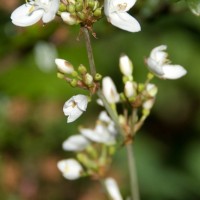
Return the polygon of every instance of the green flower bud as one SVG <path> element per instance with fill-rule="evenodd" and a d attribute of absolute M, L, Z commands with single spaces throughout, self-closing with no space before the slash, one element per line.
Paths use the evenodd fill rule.
<path fill-rule="evenodd" d="M 86 18 L 86 17 L 85 13 L 81 12 L 78 12 L 77 15 L 78 16 L 80 20 L 84 21 Z"/>
<path fill-rule="evenodd" d="M 58 78 L 63 79 L 65 77 L 64 74 L 58 72 L 57 75 Z"/>
<path fill-rule="evenodd" d="M 93 15 L 96 17 L 101 17 L 102 15 L 102 9 L 100 8 L 98 8 L 94 11 Z"/>
<path fill-rule="evenodd" d="M 70 84 L 72 87 L 76 87 L 77 85 L 77 80 L 76 79 L 72 79 L 72 82 L 71 80 Z"/>
<path fill-rule="evenodd" d="M 78 71 L 82 74 L 88 73 L 87 72 L 87 70 L 85 66 L 81 64 L 80 66 L 79 64 Z"/>
<path fill-rule="evenodd" d="M 98 73 L 96 73 L 94 78 L 96 82 L 97 81 L 100 81 L 102 79 L 102 75 Z"/>
<path fill-rule="evenodd" d="M 84 79 L 84 81 L 86 85 L 91 86 L 93 83 L 93 77 L 88 73 L 86 73 Z"/>
<path fill-rule="evenodd" d="M 67 6 L 65 4 L 61 3 L 60 3 L 59 7 L 59 11 L 62 12 L 66 11 L 67 10 Z"/>
<path fill-rule="evenodd" d="M 92 9 L 94 8 L 95 4 L 94 0 L 90 0 L 89 2 L 88 0 L 88 7 Z"/>
<path fill-rule="evenodd" d="M 83 3 L 80 2 L 79 4 L 79 2 L 75 4 L 75 8 L 76 12 L 79 12 L 83 10 Z"/>
<path fill-rule="evenodd" d="M 70 74 L 74 77 L 77 77 L 78 75 L 77 71 L 74 71 Z"/>
<path fill-rule="evenodd" d="M 67 11 L 70 13 L 74 13 L 75 11 L 75 5 L 71 3 L 70 2 L 67 6 Z"/>

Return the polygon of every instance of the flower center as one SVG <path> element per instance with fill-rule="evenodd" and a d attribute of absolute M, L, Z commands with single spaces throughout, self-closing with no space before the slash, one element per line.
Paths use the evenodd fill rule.
<path fill-rule="evenodd" d="M 119 4 L 117 5 L 118 11 L 124 11 L 126 9 L 127 5 L 127 3 L 121 3 L 123 4 Z"/>
<path fill-rule="evenodd" d="M 33 12 L 37 10 L 42 9 L 46 12 L 48 12 L 51 2 L 48 0 L 34 0 L 36 1 L 30 0 L 31 1 L 26 0 L 26 3 L 32 6 L 30 8 L 28 14 L 32 14 Z"/>

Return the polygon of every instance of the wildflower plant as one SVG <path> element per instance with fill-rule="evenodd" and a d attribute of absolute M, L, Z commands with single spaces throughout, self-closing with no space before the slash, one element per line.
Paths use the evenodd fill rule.
<path fill-rule="evenodd" d="M 98 73 L 98 65 L 96 69 L 90 38 L 92 36 L 96 37 L 98 33 L 93 32 L 93 24 L 105 16 L 108 22 L 121 29 L 130 32 L 136 32 L 141 31 L 140 23 L 127 12 L 136 4 L 136 0 L 106 0 L 102 1 L 98 0 L 30 0 L 18 8 L 12 13 L 11 17 L 13 24 L 23 27 L 32 25 L 41 20 L 45 24 L 50 22 L 55 19 L 56 15 L 67 25 L 76 25 L 80 27 L 80 33 L 84 35 L 88 56 L 89 66 L 80 65 L 76 67 L 64 58 L 58 58 L 54 61 L 58 70 L 57 77 L 74 88 L 75 94 L 64 103 L 63 111 L 67 119 L 67 123 L 71 123 L 79 118 L 87 115 L 87 109 L 91 101 L 95 101 L 93 97 L 98 96 L 98 103 L 102 110 L 92 127 L 80 126 L 78 133 L 71 136 L 64 141 L 62 145 L 64 151 L 71 151 L 75 153 L 75 158 L 65 158 L 57 163 L 57 167 L 66 179 L 73 180 L 83 177 L 88 176 L 92 177 L 103 182 L 110 198 L 114 200 L 121 200 L 122 198 L 116 182 L 113 178 L 106 176 L 112 162 L 112 158 L 119 148 L 127 147 L 127 158 L 129 167 L 130 177 L 131 199 L 136 200 L 140 199 L 132 145 L 135 140 L 136 135 L 149 115 L 156 99 L 158 88 L 152 81 L 155 76 L 162 79 L 179 79 L 187 73 L 183 66 L 171 64 L 167 57 L 169 55 L 165 52 L 168 46 L 162 45 L 154 48 L 144 62 L 149 70 L 143 83 L 138 82 L 134 74 L 135 67 L 130 59 L 126 54 L 122 54 L 119 59 L 119 69 L 121 72 L 121 81 L 123 88 L 120 92 L 118 86 L 109 75 L 104 77 Z M 188 3 L 195 13 L 199 12 L 199 4 L 195 7 L 196 0 L 188 0 Z M 76 91 L 77 88 L 84 90 L 84 94 L 77 94 Z M 85 91 L 88 91 L 86 96 Z"/>

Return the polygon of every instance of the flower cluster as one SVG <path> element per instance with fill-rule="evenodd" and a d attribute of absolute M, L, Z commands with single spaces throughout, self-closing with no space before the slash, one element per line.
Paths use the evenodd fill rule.
<path fill-rule="evenodd" d="M 80 134 L 70 136 L 67 140 L 64 141 L 62 146 L 65 151 L 74 151 L 77 155 L 77 159 L 65 159 L 58 162 L 58 168 L 62 173 L 65 178 L 70 179 L 76 179 L 82 176 L 90 175 L 97 178 L 103 176 L 104 176 L 105 172 L 109 165 L 111 159 L 111 155 L 112 155 L 115 148 L 117 132 L 114 123 L 110 118 L 105 111 L 102 111 L 99 116 L 94 129 L 84 128 L 80 128 Z"/>

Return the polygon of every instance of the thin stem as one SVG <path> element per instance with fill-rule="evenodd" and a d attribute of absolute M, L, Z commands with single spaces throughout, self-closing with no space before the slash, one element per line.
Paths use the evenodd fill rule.
<path fill-rule="evenodd" d="M 128 158 L 129 171 L 130 175 L 131 191 L 132 200 L 139 200 L 139 193 L 137 180 L 135 164 L 135 160 L 134 158 L 132 146 L 131 144 L 128 144 L 126 145 Z M 109 103 L 108 103 L 101 90 L 100 89 L 96 92 L 99 97 L 103 102 L 105 108 L 114 122 L 120 134 L 124 136 L 125 135 L 124 131 L 120 125 L 119 122 L 118 116 L 116 112 L 114 112 Z M 95 76 L 96 72 L 96 70 L 91 43 L 89 33 L 87 29 L 88 28 L 82 27 L 82 31 L 83 31 L 86 43 L 87 52 L 89 61 L 90 69 L 92 76 Z"/>
<path fill-rule="evenodd" d="M 94 60 L 92 48 L 90 38 L 90 36 L 87 28 L 83 27 L 81 28 L 84 34 L 85 39 L 86 43 L 86 45 L 88 57 L 90 69 L 92 76 L 94 77 L 96 73 L 96 69 Z"/>
<path fill-rule="evenodd" d="M 131 190 L 131 199 L 134 200 L 139 200 L 140 198 L 139 194 L 139 190 L 137 176 L 135 162 L 134 154 L 132 145 L 131 143 L 126 145 L 127 152 L 128 164 L 130 178 Z"/>

